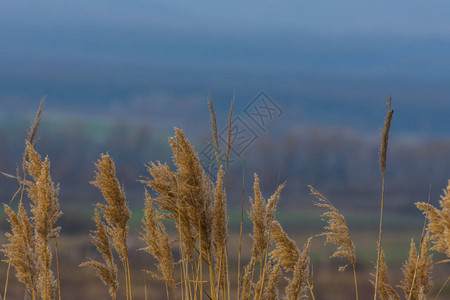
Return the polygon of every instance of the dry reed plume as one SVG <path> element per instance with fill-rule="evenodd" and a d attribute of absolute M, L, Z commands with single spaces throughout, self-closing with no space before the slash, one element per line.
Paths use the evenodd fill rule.
<path fill-rule="evenodd" d="M 109 294 L 111 295 L 112 299 L 116 299 L 117 291 L 119 283 L 118 284 L 117 266 L 115 265 L 113 256 L 110 245 L 110 240 L 109 236 L 107 232 L 107 226 L 103 221 L 101 216 L 97 208 L 95 211 L 95 215 L 93 219 L 96 225 L 96 230 L 92 232 L 91 237 L 92 242 L 96 247 L 98 252 L 101 253 L 104 262 L 101 262 L 91 259 L 88 261 L 81 264 L 80 266 L 90 266 L 96 270 L 96 274 L 109 289 Z"/>
<path fill-rule="evenodd" d="M 383 250 L 381 250 L 380 260 L 379 279 L 378 277 L 379 280 L 377 288 L 378 296 L 381 300 L 400 300 L 400 297 L 393 287 L 389 284 L 388 279 L 388 271 Z M 370 282 L 375 286 L 375 282 L 371 280 Z M 372 277 L 375 278 L 376 274 L 371 274 Z"/>
<path fill-rule="evenodd" d="M 300 254 L 300 251 L 297 246 L 295 242 L 291 239 L 288 236 L 284 231 L 278 221 L 273 221 L 271 229 L 271 238 L 275 244 L 275 248 L 270 253 L 270 257 L 278 261 L 284 269 L 286 271 L 293 271 L 296 263 Z"/>
<path fill-rule="evenodd" d="M 431 240 L 433 241 L 433 245 L 432 250 L 435 250 L 447 255 L 447 257 L 450 257 L 450 179 L 446 188 L 444 191 L 444 195 L 441 196 L 441 200 L 439 201 L 441 209 L 436 208 L 430 204 L 422 202 L 416 203 L 416 206 L 421 210 L 422 210 L 428 220 L 428 224 L 427 229 L 431 234 Z"/>
<path fill-rule="evenodd" d="M 174 269 L 174 261 L 170 247 L 169 238 L 164 225 L 161 220 L 161 213 L 153 208 L 153 203 L 154 201 L 146 189 L 145 194 L 146 201 L 145 206 L 143 224 L 143 232 L 140 237 L 148 246 L 142 249 L 141 249 L 153 255 L 158 262 L 157 267 L 160 272 L 161 272 L 162 276 L 156 274 L 152 272 L 150 272 L 154 277 L 165 281 L 170 287 L 175 288 Z"/>
<path fill-rule="evenodd" d="M 215 257 L 215 271 L 218 286 L 217 290 L 222 289 L 224 292 L 228 279 L 228 269 L 227 252 L 228 232 L 227 227 L 228 219 L 227 214 L 226 193 L 224 187 L 224 175 L 222 166 L 220 166 L 217 178 L 216 184 L 213 189 L 214 202 L 213 209 L 213 242 Z"/>
<path fill-rule="evenodd" d="M 101 191 L 107 205 L 99 203 L 96 205 L 100 210 L 100 214 L 97 210 L 94 219 L 97 229 L 91 239 L 103 257 L 105 262 L 104 264 L 93 260 L 91 260 L 81 265 L 86 266 L 90 266 L 96 269 L 97 273 L 102 280 L 109 288 L 110 294 L 114 299 L 118 286 L 115 268 L 112 256 L 109 249 L 109 238 L 111 237 L 112 243 L 124 267 L 127 299 L 132 299 L 130 268 L 129 267 L 127 238 L 128 234 L 128 227 L 127 223 L 130 218 L 130 213 L 126 199 L 124 188 L 120 184 L 116 177 L 115 164 L 108 154 L 102 155 L 96 164 L 95 181 L 90 182 Z M 106 221 L 106 224 L 102 221 L 101 214 Z"/>
<path fill-rule="evenodd" d="M 339 247 L 337 249 L 330 258 L 339 257 L 347 258 L 349 261 L 348 265 L 340 266 L 338 271 L 343 272 L 349 264 L 354 265 L 356 261 L 355 254 L 355 250 L 346 221 L 342 214 L 334 207 L 332 203 L 319 192 L 311 186 L 309 186 L 311 193 L 318 201 L 313 204 L 319 207 L 325 208 L 329 210 L 322 214 L 322 217 L 327 218 L 328 225 L 324 227 L 326 231 L 318 235 L 326 237 L 325 244 L 332 243 Z"/>
<path fill-rule="evenodd" d="M 338 270 L 342 273 L 350 263 L 353 268 L 354 280 L 356 299 L 360 298 L 358 297 L 356 270 L 355 265 L 356 261 L 355 252 L 355 247 L 352 241 L 348 227 L 344 217 L 334 206 L 331 202 L 318 191 L 311 186 L 309 186 L 311 194 L 318 200 L 314 204 L 319 207 L 327 209 L 327 211 L 320 216 L 327 218 L 327 225 L 324 227 L 325 231 L 318 236 L 326 236 L 325 244 L 332 243 L 338 246 L 336 251 L 332 254 L 331 258 L 338 257 L 342 257 L 348 259 L 349 263 L 343 266 L 340 266 Z"/>
<path fill-rule="evenodd" d="M 285 184 L 280 185 L 272 196 L 268 199 L 267 204 L 262 196 L 259 183 L 259 178 L 255 173 L 254 178 L 254 184 L 253 189 L 254 193 L 254 197 L 250 198 L 251 204 L 251 208 L 249 215 L 253 223 L 253 232 L 252 237 L 254 241 L 252 249 L 252 257 L 257 261 L 263 258 L 264 251 L 268 248 L 269 244 L 270 232 L 273 220 L 275 219 L 276 206 L 279 200 L 281 192 L 285 185 Z"/>
<path fill-rule="evenodd" d="M 36 118 L 29 133 L 29 138 L 26 142 L 26 148 L 24 156 L 24 174 L 22 180 L 18 177 L 22 191 L 26 191 L 30 202 L 31 218 L 29 218 L 23 204 L 21 196 L 17 215 L 8 205 L 3 205 L 13 232 L 6 234 L 9 243 L 5 245 L 3 251 L 6 256 L 6 262 L 10 263 L 16 270 L 18 280 L 24 283 L 32 298 L 54 299 L 57 283 L 51 269 L 52 253 L 49 244 L 51 240 L 55 240 L 59 236 L 60 228 L 55 225 L 61 214 L 58 198 L 59 187 L 55 187 L 50 175 L 50 163 L 47 156 L 43 161 L 32 145 L 40 120 L 43 102 L 42 101 Z M 27 179 L 25 175 L 29 175 L 32 179 Z"/>
<path fill-rule="evenodd" d="M 288 284 L 286 287 L 286 299 L 291 300 L 303 299 L 307 297 L 308 288 L 309 266 L 310 261 L 309 256 L 309 251 L 311 244 L 312 238 L 309 238 L 301 253 L 298 258 L 294 268 L 293 275 L 292 279 L 288 279 Z"/>
<path fill-rule="evenodd" d="M 420 246 L 420 251 L 418 254 L 413 239 L 411 242 L 409 256 L 402 269 L 404 279 L 399 286 L 403 291 L 405 295 L 405 299 L 420 299 L 426 297 L 432 286 L 431 277 L 432 265 L 432 258 L 428 254 L 430 246 L 430 237 L 427 232 Z"/>

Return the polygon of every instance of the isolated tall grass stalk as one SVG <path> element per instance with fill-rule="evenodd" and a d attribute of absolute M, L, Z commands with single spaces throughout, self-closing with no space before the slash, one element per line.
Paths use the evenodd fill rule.
<path fill-rule="evenodd" d="M 228 123 L 227 142 L 226 155 L 225 174 L 225 184 L 226 186 L 227 175 L 229 160 L 229 155 L 231 147 L 232 126 L 232 118 L 234 105 L 235 99 L 235 91 L 233 91 L 233 98 L 230 107 L 228 119 Z"/>
<path fill-rule="evenodd" d="M 380 167 L 382 178 L 382 185 L 381 200 L 380 211 L 379 232 L 377 250 L 377 257 L 376 276 L 375 283 L 374 300 L 376 300 L 377 291 L 378 285 L 378 279 L 380 258 L 381 252 L 382 234 L 383 212 L 384 202 L 385 182 L 386 164 L 388 143 L 389 137 L 389 132 L 391 124 L 392 118 L 394 112 L 391 107 L 391 96 L 388 97 L 388 102 L 386 103 L 387 113 L 385 120 L 381 138 L 381 143 L 379 157 Z"/>
<path fill-rule="evenodd" d="M 242 178 L 242 185 L 241 206 L 240 227 L 239 234 L 239 238 L 238 259 L 238 276 L 237 280 L 238 284 L 237 289 L 237 296 L 238 300 L 242 299 L 241 298 L 240 288 L 242 283 L 241 280 L 241 268 L 240 264 L 241 262 L 242 240 L 243 226 L 244 208 L 245 186 L 245 141 L 244 139 L 243 150 L 243 157 Z"/>

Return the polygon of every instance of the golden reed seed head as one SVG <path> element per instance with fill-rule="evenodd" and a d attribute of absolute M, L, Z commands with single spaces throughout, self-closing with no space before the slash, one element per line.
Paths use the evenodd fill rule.
<path fill-rule="evenodd" d="M 380 164 L 380 168 L 383 178 L 385 177 L 386 165 L 387 155 L 387 151 L 389 136 L 389 132 L 391 125 L 392 117 L 394 112 L 391 107 L 391 97 L 389 94 L 388 101 L 386 104 L 387 112 L 381 137 L 380 155 L 379 160 Z"/>
<path fill-rule="evenodd" d="M 31 144 L 27 140 L 26 145 L 26 151 L 28 159 L 25 161 L 24 168 L 29 175 L 31 175 L 32 179 L 24 181 L 27 192 L 31 202 L 31 211 L 33 215 L 33 221 L 35 246 L 36 252 L 39 258 L 38 263 L 40 269 L 38 278 L 37 293 L 44 298 L 53 297 L 55 293 L 57 285 L 51 269 L 52 256 L 52 252 L 48 244 L 51 239 L 59 237 L 60 227 L 56 227 L 56 223 L 62 214 L 58 200 L 59 188 L 54 185 L 50 175 L 50 163 L 47 156 L 42 162 L 40 155 L 35 150 Z"/>
<path fill-rule="evenodd" d="M 19 281 L 25 284 L 28 291 L 32 294 L 37 292 L 38 279 L 40 270 L 39 263 L 39 259 L 36 248 L 33 232 L 33 227 L 22 204 L 20 202 L 17 215 L 8 205 L 4 205 L 5 212 L 8 217 L 8 222 L 10 223 L 12 233 L 5 233 L 8 242 L 1 251 L 5 253 L 6 258 L 5 262 L 9 263 L 16 269 L 16 276 Z"/>
<path fill-rule="evenodd" d="M 271 231 L 271 238 L 275 243 L 275 249 L 271 251 L 270 256 L 273 259 L 277 260 L 283 267 L 287 271 L 293 271 L 296 263 L 300 254 L 300 251 L 297 246 L 295 242 L 291 239 L 288 236 L 284 231 L 278 221 L 274 220 L 272 224 Z"/>
<path fill-rule="evenodd" d="M 430 237 L 428 232 L 424 237 L 420 247 L 420 251 L 418 254 L 413 240 L 411 240 L 410 250 L 408 259 L 402 267 L 404 278 L 399 286 L 404 292 L 406 299 L 419 299 L 419 294 L 423 294 L 426 295 L 432 289 L 431 273 L 433 264 L 431 256 L 428 256 L 430 245 Z"/>
<path fill-rule="evenodd" d="M 111 249 L 109 237 L 107 231 L 107 225 L 104 223 L 98 210 L 96 208 L 93 219 L 96 225 L 96 230 L 90 235 L 92 243 L 96 246 L 97 250 L 102 256 L 104 262 L 101 262 L 91 259 L 83 263 L 79 266 L 88 266 L 94 268 L 96 272 L 96 274 L 109 289 L 109 293 L 114 300 L 117 293 L 118 286 L 119 286 L 117 273 L 118 273 L 117 267 L 114 262 L 114 260 Z"/>
<path fill-rule="evenodd" d="M 400 296 L 398 294 L 390 284 L 389 285 L 388 278 L 388 271 L 383 250 L 381 248 L 380 257 L 380 264 L 377 287 L 377 291 L 378 295 L 381 300 L 400 300 Z M 374 287 L 376 285 L 375 281 L 371 280 L 370 281 Z M 376 274 L 371 273 L 370 275 L 374 278 L 376 277 Z"/>
<path fill-rule="evenodd" d="M 169 237 L 161 220 L 160 213 L 154 209 L 153 204 L 154 203 L 147 190 L 145 192 L 145 206 L 143 222 L 143 231 L 140 236 L 140 239 L 146 243 L 147 247 L 140 249 L 149 253 L 158 261 L 157 267 L 163 276 L 160 276 L 151 272 L 147 271 L 156 277 L 162 279 L 171 287 L 175 287 L 174 272 L 174 261 L 170 247 Z"/>
<path fill-rule="evenodd" d="M 228 275 L 227 254 L 228 231 L 227 230 L 228 221 L 227 212 L 226 193 L 224 187 L 224 179 L 223 168 L 221 164 L 218 171 L 216 183 L 213 189 L 214 202 L 213 207 L 213 226 L 212 230 L 214 251 L 215 255 L 215 273 L 218 278 L 218 283 L 220 287 L 224 287 L 226 283 L 226 279 Z"/>
<path fill-rule="evenodd" d="M 36 137 L 38 129 L 41 123 L 42 119 L 42 115 L 43 109 L 46 99 L 45 95 L 41 100 L 33 122 L 28 133 L 27 140 L 33 147 L 36 145 L 37 141 Z M 27 151 L 25 151 L 24 160 L 26 160 L 26 156 Z"/>
<path fill-rule="evenodd" d="M 96 164 L 95 181 L 90 182 L 102 192 L 103 196 L 107 203 L 107 205 L 103 204 L 96 204 L 101 209 L 108 226 L 107 227 L 108 234 L 112 236 L 114 247 L 118 253 L 122 262 L 124 262 L 128 256 L 127 242 L 128 228 L 127 223 L 130 218 L 130 213 L 126 199 L 125 190 L 120 184 L 116 176 L 115 165 L 109 154 L 102 154 L 101 157 Z"/>
<path fill-rule="evenodd" d="M 431 235 L 430 239 L 432 240 L 433 244 L 432 250 L 435 250 L 447 255 L 447 257 L 450 257 L 450 179 L 446 188 L 444 191 L 444 195 L 441 196 L 441 200 L 439 201 L 441 209 L 439 209 L 427 203 L 421 202 L 417 202 L 416 205 L 420 210 L 422 210 L 428 220 L 427 230 Z"/>
<path fill-rule="evenodd" d="M 281 276 L 282 267 L 280 263 L 278 263 L 273 266 L 269 263 L 270 269 L 267 283 L 266 283 L 263 291 L 263 295 L 262 299 L 273 300 L 279 299 L 278 298 L 278 283 L 279 279 Z"/>
<path fill-rule="evenodd" d="M 219 157 L 219 142 L 218 137 L 217 124 L 216 117 L 213 105 L 211 94 L 209 94 L 208 103 L 209 108 L 210 110 L 211 122 L 211 126 L 214 142 L 215 155 L 216 159 L 217 166 L 221 165 L 220 164 Z"/>
<path fill-rule="evenodd" d="M 336 250 L 331 257 L 343 257 L 349 259 L 349 264 L 339 267 L 339 271 L 344 271 L 347 266 L 356 262 L 355 253 L 355 248 L 351 238 L 349 230 L 345 219 L 327 198 L 311 186 L 309 186 L 311 193 L 317 200 L 314 204 L 319 207 L 327 209 L 327 211 L 321 215 L 322 217 L 327 218 L 327 226 L 324 227 L 325 231 L 319 235 L 326 237 L 325 244 L 332 243 L 338 246 Z"/>
<path fill-rule="evenodd" d="M 230 107 L 228 119 L 228 126 L 227 141 L 226 160 L 226 166 L 225 173 L 227 173 L 229 160 L 229 155 L 231 147 L 232 128 L 232 116 L 235 98 L 235 90 L 233 93 L 233 98 Z"/>
<path fill-rule="evenodd" d="M 294 268 L 293 275 L 292 279 L 288 279 L 288 284 L 286 287 L 286 299 L 291 300 L 296 300 L 305 296 L 306 296 L 308 289 L 307 285 L 307 281 L 309 276 L 309 267 L 310 263 L 309 254 L 312 238 L 309 238 L 300 255 L 298 259 Z"/>
<path fill-rule="evenodd" d="M 269 237 L 272 224 L 275 217 L 276 207 L 280 197 L 280 194 L 285 185 L 283 184 L 279 186 L 275 192 L 269 199 L 267 203 L 262 196 L 260 189 L 259 178 L 257 174 L 253 174 L 255 179 L 253 188 L 254 192 L 254 198 L 250 198 L 251 204 L 251 208 L 249 215 L 253 223 L 253 241 L 252 255 L 257 261 L 259 259 L 269 245 Z"/>

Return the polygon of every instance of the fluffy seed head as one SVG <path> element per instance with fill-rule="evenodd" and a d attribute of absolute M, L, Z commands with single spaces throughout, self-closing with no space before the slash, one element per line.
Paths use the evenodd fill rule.
<path fill-rule="evenodd" d="M 318 200 L 314 204 L 319 207 L 329 210 L 322 214 L 322 217 L 325 217 L 328 225 L 324 227 L 325 231 L 320 235 L 326 237 L 325 244 L 332 243 L 338 246 L 338 247 L 331 257 L 343 257 L 349 259 L 349 264 L 339 267 L 339 271 L 344 271 L 347 266 L 356 262 L 355 254 L 355 250 L 346 221 L 342 214 L 332 205 L 332 203 L 319 192 L 311 186 L 309 186 L 311 193 Z"/>

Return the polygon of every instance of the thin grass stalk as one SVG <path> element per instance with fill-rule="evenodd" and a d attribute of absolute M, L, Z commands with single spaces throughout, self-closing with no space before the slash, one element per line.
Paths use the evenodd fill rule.
<path fill-rule="evenodd" d="M 385 119 L 380 150 L 380 168 L 382 176 L 382 193 L 381 198 L 380 217 L 379 232 L 377 252 L 377 260 L 376 275 L 374 296 L 374 300 L 376 300 L 377 293 L 380 262 L 382 235 L 383 210 L 384 204 L 385 179 L 386 167 L 387 150 L 389 137 L 389 132 L 391 124 L 392 117 L 394 112 L 391 107 L 391 96 L 389 96 L 386 105 L 387 110 L 387 114 Z"/>
<path fill-rule="evenodd" d="M 241 209 L 240 230 L 239 239 L 238 260 L 238 288 L 237 290 L 238 300 L 240 300 L 240 287 L 241 283 L 240 272 L 241 251 L 242 245 L 242 239 L 243 223 L 244 207 L 245 187 L 245 142 L 244 140 L 243 151 L 243 164 L 242 185 L 242 190 Z"/>
<path fill-rule="evenodd" d="M 313 288 L 309 281 L 308 277 L 306 280 L 308 287 L 309 290 L 311 295 L 312 299 L 315 300 L 315 297 L 313 292 Z"/>
<path fill-rule="evenodd" d="M 229 274 L 229 270 L 226 275 L 227 285 L 227 298 L 225 299 L 229 299 L 230 295 L 231 295 L 230 290 L 230 285 Z M 228 256 L 228 251 L 226 247 L 225 251 L 226 251 L 225 255 L 226 263 L 225 261 L 227 267 L 228 265 L 229 267 Z"/>
<path fill-rule="evenodd" d="M 215 284 L 214 279 L 214 272 L 211 259 L 211 255 L 212 254 L 208 253 L 209 265 L 210 283 L 211 297 L 215 296 L 214 295 Z"/>
<path fill-rule="evenodd" d="M 58 299 L 61 300 L 61 290 L 60 286 L 61 284 L 60 277 L 59 260 L 58 249 L 57 238 L 55 238 L 55 253 L 56 257 L 57 275 L 58 293 Z"/>
<path fill-rule="evenodd" d="M 225 174 L 225 184 L 226 186 L 227 174 L 228 167 L 229 161 L 229 155 L 231 147 L 231 141 L 232 121 L 232 115 L 235 99 L 235 89 L 233 92 L 233 97 L 230 108 L 228 119 L 228 124 L 227 143 L 226 157 Z"/>
<path fill-rule="evenodd" d="M 126 258 L 127 269 L 127 273 L 129 288 L 129 292 L 130 300 L 132 300 L 132 290 L 131 281 L 130 270 L 129 261 L 128 254 Z"/>
<path fill-rule="evenodd" d="M 180 245 L 179 243 L 179 248 L 181 261 L 182 269 L 180 265 L 180 269 L 182 270 L 181 274 L 181 278 L 182 286 L 181 285 L 182 293 L 182 300 L 186 298 L 184 298 L 183 287 L 183 282 L 184 284 L 186 297 L 188 297 L 190 294 L 192 299 L 192 296 L 190 292 L 189 273 L 188 275 L 189 270 L 188 263 L 189 263 L 187 258 L 183 250 L 184 247 L 183 247 L 181 231 L 180 229 L 178 230 Z M 178 224 L 181 224 L 181 211 L 178 203 L 177 209 L 178 213 Z M 178 185 L 176 186 L 177 190 L 177 195 L 178 193 Z M 177 148 L 177 153 L 178 151 L 178 146 Z"/>
<path fill-rule="evenodd" d="M 417 255 L 414 273 L 410 291 L 408 296 L 408 300 L 412 299 L 411 298 L 412 293 L 414 285 L 416 279 L 419 262 L 419 255 Z M 421 237 L 420 246 L 419 244 L 419 249 L 421 249 L 425 233 L 427 219 L 425 218 L 422 230 Z M 429 205 L 431 198 L 431 179 L 430 177 L 429 189 L 428 198 L 428 202 L 427 202 Z"/>
<path fill-rule="evenodd" d="M 438 292 L 435 298 L 435 300 L 437 300 L 440 294 L 445 287 L 449 280 L 450 280 L 450 276 L 448 276 L 447 279 Z"/>
<path fill-rule="evenodd" d="M 126 294 L 126 299 L 129 300 L 130 300 L 129 297 L 129 289 L 128 278 L 127 271 L 126 260 L 125 260 L 122 265 L 123 265 L 125 278 Z"/>
<path fill-rule="evenodd" d="M 384 196 L 385 183 L 385 179 L 383 175 L 382 182 L 382 187 L 381 204 L 380 215 L 379 228 L 379 232 L 377 250 L 377 261 L 376 274 L 375 289 L 374 296 L 374 300 L 376 300 L 377 290 L 378 286 L 380 258 L 381 252 L 382 229 L 383 217 Z"/>
<path fill-rule="evenodd" d="M 252 270 L 251 275 L 250 284 L 254 283 L 253 282 L 254 277 L 254 273 L 256 265 L 256 261 L 252 266 Z M 251 289 L 252 291 L 251 285 L 248 291 L 247 299 L 250 299 L 251 293 Z"/>
<path fill-rule="evenodd" d="M 216 274 L 217 278 L 219 278 L 218 283 L 219 281 L 217 289 L 215 290 L 214 297 L 216 297 L 212 299 L 217 299 L 219 298 L 219 294 L 221 290 L 222 292 L 222 297 L 223 295 L 223 289 L 220 289 L 220 280 L 222 273 L 221 274 L 222 268 L 222 259 L 220 259 L 219 262 L 219 274 Z"/>
<path fill-rule="evenodd" d="M 147 300 L 147 287 L 145 275 L 144 276 L 144 299 Z"/>
<path fill-rule="evenodd" d="M 199 259 L 198 266 L 200 270 L 200 300 L 202 300 L 203 294 L 203 282 L 202 261 L 202 252 L 203 254 L 202 247 L 202 233 L 200 223 L 200 219 L 198 219 L 199 233 Z M 212 286 L 212 283 L 211 284 Z"/>
<path fill-rule="evenodd" d="M 11 265 L 11 263 L 8 263 L 8 265 L 6 277 L 5 287 L 3 297 L 4 300 L 6 300 L 7 290 L 9 280 L 9 276 Z"/>
<path fill-rule="evenodd" d="M 170 300 L 169 292 L 168 287 L 168 285 L 166 281 L 165 280 L 165 285 L 166 295 L 167 299 Z"/>
<path fill-rule="evenodd" d="M 193 299 L 192 294 L 191 278 L 189 272 L 189 266 L 190 266 L 192 275 L 192 278 L 194 278 L 194 267 L 195 261 L 191 264 L 189 265 L 189 261 L 187 261 L 186 266 L 187 269 L 186 270 L 185 275 L 187 276 L 185 279 L 187 283 L 189 295 L 188 299 Z M 194 285 L 194 294 L 196 298 L 196 290 L 196 285 Z M 184 256 L 184 259 L 189 259 L 186 253 Z"/>
<path fill-rule="evenodd" d="M 194 282 L 194 299 L 197 299 L 197 293 L 199 289 L 198 290 L 199 283 L 200 285 L 201 280 L 199 280 L 201 264 L 200 265 L 199 261 L 194 261 L 194 266 L 191 265 L 193 282 Z M 196 270 L 194 274 L 194 269 Z"/>
<path fill-rule="evenodd" d="M 194 258 L 193 263 L 192 265 L 191 263 L 192 281 L 194 284 L 194 299 L 197 299 L 198 287 L 200 284 L 201 280 L 199 279 L 200 273 L 201 263 L 200 259 Z M 200 254 L 199 252 L 199 256 L 200 258 Z M 200 241 L 199 244 L 201 244 Z M 201 238 L 200 236 L 200 238 L 199 241 Z M 195 273 L 194 271 L 195 269 Z"/>
<path fill-rule="evenodd" d="M 353 268 L 354 282 L 355 288 L 356 300 L 360 299 L 359 298 L 358 293 L 357 283 L 357 279 L 356 272 L 355 263 L 352 264 Z"/>
<path fill-rule="evenodd" d="M 260 277 L 262 281 L 260 282 L 264 282 L 266 270 L 265 266 L 266 266 L 268 258 L 268 253 L 269 253 L 268 249 L 265 250 L 264 261 L 264 267 L 262 264 L 262 257 L 261 260 L 261 264 Z M 257 299 L 261 299 L 263 292 L 264 284 L 261 284 L 261 287 L 259 293 L 259 298 Z M 269 242 L 270 240 L 270 226 L 269 228 Z M 262 273 L 261 275 L 261 271 L 262 269 Z"/>
<path fill-rule="evenodd" d="M 213 135 L 214 143 L 215 154 L 217 165 L 218 166 L 220 165 L 219 154 L 219 148 L 218 135 L 216 118 L 212 100 L 211 92 L 208 96 L 209 97 L 208 101 L 208 105 L 210 110 L 211 120 L 211 126 Z"/>

